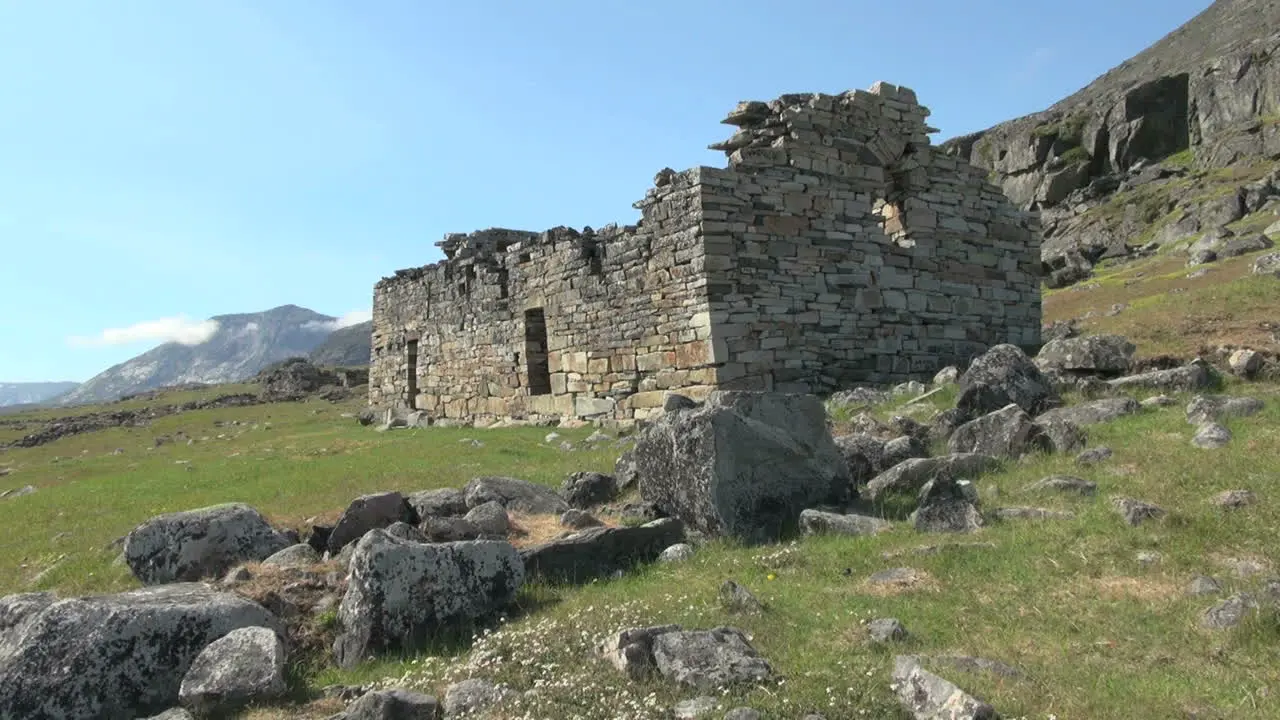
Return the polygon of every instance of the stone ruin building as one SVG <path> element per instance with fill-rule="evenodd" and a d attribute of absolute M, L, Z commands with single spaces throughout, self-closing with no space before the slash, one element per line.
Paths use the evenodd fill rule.
<path fill-rule="evenodd" d="M 728 168 L 663 169 L 636 208 L 643 212 L 639 224 L 578 231 L 563 226 L 543 232 L 492 229 L 448 236 L 439 244 L 446 258 L 432 265 L 399 271 L 374 286 L 370 406 L 400 414 L 418 410 L 435 423 L 562 419 L 635 420 L 660 412 L 667 390 L 699 398 L 715 388 L 824 394 L 860 382 L 894 382 L 926 377 L 947 364 L 961 364 L 996 343 L 1038 346 L 1041 320 L 1039 227 L 1037 217 L 1014 207 L 982 171 L 929 145 L 928 111 L 910 90 L 879 82 L 869 91 L 784 95 L 771 102 L 741 102 L 723 122 L 740 128 L 729 140 L 710 146 L 728 154 Z"/>

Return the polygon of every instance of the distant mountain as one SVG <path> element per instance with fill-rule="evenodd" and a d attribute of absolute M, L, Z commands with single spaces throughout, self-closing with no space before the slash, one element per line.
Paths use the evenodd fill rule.
<path fill-rule="evenodd" d="M 371 356 L 371 344 L 372 322 L 368 321 L 336 330 L 321 345 L 311 352 L 309 358 L 314 364 L 328 366 L 366 366 L 370 364 Z"/>
<path fill-rule="evenodd" d="M 80 384 L 73 382 L 24 382 L 22 383 L 0 383 L 0 407 L 27 404 L 37 404 L 52 399 L 77 387 Z"/>
<path fill-rule="evenodd" d="M 332 334 L 336 318 L 293 305 L 286 305 L 258 313 L 222 315 L 210 318 L 218 324 L 218 330 L 206 341 L 196 345 L 185 345 L 174 342 L 163 344 L 132 359 L 107 369 L 59 399 L 61 405 L 80 404 L 110 401 L 126 395 L 168 386 L 190 383 L 216 384 L 242 381 L 252 377 L 269 364 L 291 357 L 305 356 L 323 343 Z"/>

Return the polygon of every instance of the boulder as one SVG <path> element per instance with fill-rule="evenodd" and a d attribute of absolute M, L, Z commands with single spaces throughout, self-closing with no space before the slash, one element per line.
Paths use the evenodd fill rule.
<path fill-rule="evenodd" d="M 1042 370 L 1052 369 L 1076 374 L 1117 375 L 1129 371 L 1137 347 L 1121 335 L 1094 335 L 1090 336 L 1052 340 L 1042 347 L 1035 359 L 1035 364 Z"/>
<path fill-rule="evenodd" d="M 332 554 L 338 554 L 347 544 L 357 541 L 371 530 L 385 528 L 397 522 L 404 522 L 417 525 L 419 521 L 416 513 L 400 492 L 385 492 L 363 495 L 353 500 L 340 517 L 330 534 L 328 540 L 328 551 Z"/>
<path fill-rule="evenodd" d="M 855 514 L 839 514 L 813 509 L 806 509 L 800 515 L 800 529 L 804 535 L 821 535 L 825 534 L 854 536 L 875 535 L 892 529 L 892 523 L 877 517 Z"/>
<path fill-rule="evenodd" d="M 1025 353 L 1015 345 L 1003 344 L 993 347 L 973 361 L 960 379 L 960 390 L 962 395 L 979 384 L 987 386 L 982 397 L 975 398 L 966 409 L 974 415 L 992 412 L 1012 403 L 1033 416 L 1056 405 L 1057 398 L 1050 382 Z"/>
<path fill-rule="evenodd" d="M 872 500 L 877 500 L 890 493 L 915 493 L 928 482 L 942 473 L 946 473 L 957 479 L 966 478 L 974 478 L 997 467 L 1000 461 L 993 456 L 971 453 L 961 453 L 929 458 L 923 458 L 907 460 L 877 476 L 866 486 L 866 496 Z"/>
<path fill-rule="evenodd" d="M 180 685 L 195 660 L 209 644 L 239 628 L 264 627 L 282 633 L 279 621 L 261 606 L 232 593 L 220 592 L 203 583 L 175 583 L 116 594 L 60 600 L 26 616 L 20 631 L 6 643 L 7 651 L 0 655 L 0 718 L 134 718 L 156 714 L 178 705 Z"/>
<path fill-rule="evenodd" d="M 421 647 L 432 634 L 454 623 L 476 620 L 505 608 L 515 597 L 525 578 L 524 566 L 515 548 L 505 541 L 477 541 L 431 544 L 400 541 L 381 530 L 372 530 L 357 542 L 351 562 L 348 588 L 339 608 L 340 633 L 333 647 L 340 667 L 351 668 L 374 653 L 390 650 L 411 650 Z"/>
<path fill-rule="evenodd" d="M 1012 403 L 968 422 L 956 429 L 948 442 L 948 449 L 952 454 L 973 453 L 1000 458 L 1016 459 L 1025 453 L 1037 450 L 1049 450 L 1048 443 L 1043 437 L 1041 429 L 1037 427 L 1030 416 L 1017 405 Z"/>
<path fill-rule="evenodd" d="M 1032 445 L 1049 452 L 1065 453 L 1078 451 L 1086 445 L 1087 437 L 1084 431 L 1077 425 L 1066 418 L 1058 417 L 1051 417 L 1047 418 L 1043 415 L 1036 419 L 1034 432 L 1039 434 Z"/>
<path fill-rule="evenodd" d="M 342 720 L 438 720 L 441 716 L 441 706 L 435 697 L 402 689 L 375 690 L 364 694 L 351 703 L 341 716 Z"/>
<path fill-rule="evenodd" d="M 905 435 L 889 441 L 884 444 L 880 469 L 891 467 L 908 459 L 928 457 L 928 449 L 923 441 L 914 435 Z"/>
<path fill-rule="evenodd" d="M 261 627 L 238 628 L 205 647 L 196 658 L 183 678 L 179 692 L 179 702 L 198 716 L 224 717 L 256 702 L 267 702 L 280 698 L 287 690 L 284 674 L 286 658 L 285 643 L 273 629 Z"/>
<path fill-rule="evenodd" d="M 734 684 L 763 682 L 772 676 L 772 669 L 769 663 L 759 655 L 741 631 L 735 628 L 722 627 L 703 631 L 688 631 L 678 630 L 658 634 L 652 641 L 654 663 L 661 675 L 670 680 L 699 690 L 710 691 Z"/>
<path fill-rule="evenodd" d="M 658 556 L 657 561 L 661 563 L 679 563 L 687 561 L 693 557 L 696 553 L 695 548 L 691 545 L 687 543 L 677 543 L 667 548 Z"/>
<path fill-rule="evenodd" d="M 405 522 L 397 522 L 383 529 L 390 535 L 400 540 L 416 542 L 428 542 L 428 538 L 416 527 Z M 345 552 L 349 549 L 353 549 L 353 546 L 349 544 L 342 550 Z"/>
<path fill-rule="evenodd" d="M 1141 405 L 1131 397 L 1112 397 L 1083 402 L 1075 405 L 1051 409 L 1034 418 L 1037 423 L 1058 420 L 1066 420 L 1077 426 L 1084 426 L 1109 422 L 1127 415 L 1141 411 Z"/>
<path fill-rule="evenodd" d="M 813 396 L 760 392 L 713 392 L 705 403 L 694 408 L 667 413 L 640 432 L 635 448 L 641 496 L 669 515 L 682 519 L 689 527 L 709 536 L 728 535 L 749 543 L 776 539 L 797 523 L 800 512 L 807 507 L 847 499 L 855 493 L 848 465 L 831 437 L 823 405 Z"/>
<path fill-rule="evenodd" d="M 1119 497 L 1111 499 L 1114 508 L 1129 526 L 1137 526 L 1148 520 L 1158 520 L 1166 515 L 1166 511 L 1155 505 L 1147 502 L 1131 498 Z"/>
<path fill-rule="evenodd" d="M 462 490 L 455 488 L 442 488 L 415 492 L 408 496 L 407 501 L 421 520 L 430 517 L 456 517 L 464 515 L 468 509 L 465 496 Z"/>
<path fill-rule="evenodd" d="M 933 533 L 961 533 L 975 531 L 983 526 L 984 522 L 975 502 L 976 494 L 948 475 L 943 473 L 928 482 L 918 493 L 918 508 L 911 514 L 910 519 L 917 531 Z"/>
<path fill-rule="evenodd" d="M 946 366 L 937 372 L 930 383 L 935 386 L 941 386 L 954 384 L 958 383 L 960 376 L 960 371 L 954 366 Z"/>
<path fill-rule="evenodd" d="M 1255 259 L 1251 267 L 1253 273 L 1263 275 L 1280 275 L 1280 253 L 1268 253 Z"/>
<path fill-rule="evenodd" d="M 638 483 L 638 469 L 634 455 L 634 448 L 630 448 L 622 453 L 615 463 L 613 475 L 619 490 L 624 491 L 631 489 Z"/>
<path fill-rule="evenodd" d="M 262 560 L 262 564 L 267 565 L 287 567 L 295 567 L 315 564 L 321 561 L 321 555 L 308 544 L 296 544 L 283 549 Z"/>
<path fill-rule="evenodd" d="M 483 532 L 468 520 L 458 517 L 443 517 L 429 516 L 424 518 L 418 529 L 429 542 L 442 543 L 466 541 L 479 539 Z"/>
<path fill-rule="evenodd" d="M 1233 436 L 1229 429 L 1219 423 L 1206 423 L 1199 426 L 1191 441 L 1192 446 L 1202 449 L 1219 449 L 1229 444 Z"/>
<path fill-rule="evenodd" d="M 1200 425 L 1211 422 L 1218 422 L 1226 419 L 1251 416 L 1261 411 L 1264 406 L 1263 401 L 1252 397 L 1236 397 L 1221 395 L 1196 395 L 1189 403 L 1186 409 L 1187 422 L 1194 425 Z"/>
<path fill-rule="evenodd" d="M 511 524 L 507 511 L 498 501 L 489 501 L 474 507 L 462 518 L 476 527 L 482 535 L 498 539 L 505 538 L 510 530 Z"/>
<path fill-rule="evenodd" d="M 727 611 L 734 613 L 758 614 L 766 610 L 762 602 L 749 590 L 732 579 L 723 582 L 718 593 L 718 597 L 721 607 Z"/>
<path fill-rule="evenodd" d="M 466 503 L 469 509 L 491 501 L 496 501 L 509 511 L 513 511 L 534 514 L 550 514 L 559 515 L 570 509 L 569 504 L 552 488 L 516 478 L 491 476 L 474 478 L 465 486 Z"/>
<path fill-rule="evenodd" d="M 662 634 L 679 631 L 681 627 L 677 625 L 664 625 L 623 630 L 599 646 L 598 651 L 607 661 L 632 680 L 642 680 L 649 676 L 656 668 L 653 652 L 654 640 Z"/>
<path fill-rule="evenodd" d="M 574 509 L 570 509 L 560 516 L 560 524 L 565 527 L 576 530 L 586 529 L 585 528 L 602 526 L 604 524 L 600 520 L 584 510 Z"/>
<path fill-rule="evenodd" d="M 705 695 L 688 700 L 678 702 L 672 709 L 672 717 L 676 720 L 698 720 L 709 719 L 720 707 L 719 703 L 715 697 Z"/>
<path fill-rule="evenodd" d="M 133 529 L 126 537 L 124 545 L 125 560 L 135 576 L 145 585 L 196 580 L 221 576 L 234 566 L 243 562 L 261 561 L 292 544 L 286 536 L 272 527 L 258 511 L 244 504 L 232 503 L 157 516 Z"/>
<path fill-rule="evenodd" d="M 885 441 L 864 432 L 834 437 L 834 442 L 844 459 L 855 486 L 863 485 L 883 469 L 882 463 Z"/>
<path fill-rule="evenodd" d="M 599 577 L 607 577 L 641 563 L 654 562 L 667 548 L 685 540 L 682 522 L 675 519 L 661 519 L 636 527 L 603 527 L 589 528 L 566 537 L 520 550 L 526 576 L 541 578 L 554 583 L 583 583 Z"/>
<path fill-rule="evenodd" d="M 1114 389 L 1121 389 L 1138 387 L 1168 391 L 1192 391 L 1202 389 L 1212 384 L 1213 378 L 1208 366 L 1204 361 L 1197 359 L 1182 367 L 1153 371 L 1117 378 L 1107 381 L 1109 386 Z"/>
<path fill-rule="evenodd" d="M 518 694 L 508 687 L 496 685 L 490 681 L 478 678 L 470 678 L 452 684 L 446 689 L 443 705 L 445 717 L 475 716 L 490 708 L 501 704 Z"/>
<path fill-rule="evenodd" d="M 58 600 L 55 592 L 44 592 L 23 593 L 0 597 L 0 659 L 14 652 L 27 629 L 38 616 L 40 612 Z"/>
<path fill-rule="evenodd" d="M 574 508 L 585 509 L 611 501 L 617 496 L 618 490 L 616 479 L 612 476 L 596 472 L 577 472 L 572 474 L 565 480 L 561 491 L 566 501 Z"/>
<path fill-rule="evenodd" d="M 1026 490 L 1029 492 L 1044 491 L 1048 490 L 1063 493 L 1069 493 L 1092 497 L 1097 491 L 1097 483 L 1073 476 L 1063 475 L 1049 475 L 1027 486 Z"/>
<path fill-rule="evenodd" d="M 908 633 L 904 625 L 897 618 L 880 618 L 867 623 L 868 636 L 873 642 L 883 644 L 903 641 L 908 637 Z"/>
<path fill-rule="evenodd" d="M 1252 379 L 1261 371 L 1265 364 L 1265 359 L 1260 353 L 1249 349 L 1241 349 L 1233 352 L 1228 359 L 1228 366 L 1233 374 L 1246 379 Z"/>
<path fill-rule="evenodd" d="M 894 661 L 892 676 L 892 686 L 902 706 L 916 718 L 924 720 L 994 720 L 999 717 L 992 706 L 968 694 L 952 683 L 924 669 L 920 664 L 918 658 L 910 656 L 897 656 Z"/>

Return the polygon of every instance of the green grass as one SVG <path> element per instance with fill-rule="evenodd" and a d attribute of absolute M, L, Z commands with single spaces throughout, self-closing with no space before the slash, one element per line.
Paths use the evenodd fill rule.
<path fill-rule="evenodd" d="M 1274 688 L 1280 687 L 1280 634 L 1275 616 L 1265 614 L 1230 632 L 1202 631 L 1195 621 L 1216 598 L 1189 598 L 1182 590 L 1194 574 L 1214 575 L 1232 591 L 1257 588 L 1260 578 L 1235 578 L 1223 563 L 1233 557 L 1280 563 L 1274 531 L 1279 524 L 1280 386 L 1231 384 L 1227 391 L 1259 395 L 1268 402 L 1263 414 L 1228 422 L 1236 439 L 1218 452 L 1193 449 L 1181 405 L 1089 428 L 1090 444 L 1112 446 L 1116 456 L 1098 467 L 1078 468 L 1065 456 L 1036 456 L 978 480 L 985 507 L 1032 505 L 1076 512 L 1072 520 L 997 522 L 967 537 L 920 535 L 904 525 L 875 538 L 814 538 L 757 548 L 714 541 L 684 565 L 652 565 L 619 579 L 576 588 L 529 585 L 501 627 L 462 644 L 444 644 L 409 657 L 389 658 L 346 672 L 326 668 L 305 679 L 310 684 L 373 682 L 441 693 L 448 682 L 474 675 L 538 691 L 522 701 L 532 717 L 610 718 L 630 707 L 634 718 L 662 718 L 674 702 L 695 695 L 658 681 L 631 683 L 594 657 L 594 643 L 623 627 L 671 622 L 699 628 L 727 624 L 745 629 L 784 681 L 727 692 L 724 709 L 749 704 L 769 717 L 792 718 L 819 711 L 829 718 L 904 718 L 888 688 L 893 653 L 966 654 L 1000 660 L 1024 672 L 1017 680 L 942 668 L 942 675 L 995 704 L 1004 717 L 1083 718 L 1180 717 L 1189 710 L 1208 708 L 1233 719 L 1280 716 Z M 360 405 L 307 402 L 198 412 L 158 420 L 153 427 L 85 434 L 38 448 L 0 453 L 0 466 L 14 469 L 0 487 L 38 486 L 35 495 L 0 501 L 0 522 L 7 532 L 0 567 L 2 593 L 49 587 L 70 594 L 135 587 L 104 546 L 153 514 L 235 500 L 254 504 L 279 523 L 297 525 L 311 515 L 331 515 L 363 491 L 458 486 L 477 474 L 507 474 L 555 485 L 571 470 L 610 470 L 617 450 L 565 452 L 544 445 L 545 428 L 404 430 L 378 433 L 339 416 Z M 1095 498 L 1025 493 L 1024 486 L 1050 473 L 1076 474 L 1099 483 Z M 769 608 L 762 616 L 734 615 L 719 607 L 716 588 L 729 577 L 751 589 Z M 1156 502 L 1171 514 L 1164 520 L 1132 528 L 1123 524 L 1108 503 L 1117 494 Z M 903 566 L 925 571 L 931 582 L 906 592 L 879 592 L 862 582 L 875 571 Z M 865 642 L 862 621 L 896 616 L 912 634 L 907 645 L 883 650 Z M 1251 488 L 1259 503 L 1228 514 L 1207 503 L 1214 492 Z M 251 712 L 250 717 L 325 717 L 331 705 Z M 994 544 L 920 555 L 911 551 L 924 545 L 957 542 Z M 152 447 L 154 437 L 182 429 L 197 442 Z M 900 413 L 905 398 L 869 411 L 881 419 Z M 1159 551 L 1161 562 L 1145 568 L 1135 560 L 1138 551 Z M 66 557 L 35 586 L 29 579 L 59 556 Z M 942 408 L 955 401 L 953 388 L 926 402 Z M 591 430 L 559 430 L 572 441 Z M 480 449 L 458 441 L 479 438 Z"/>

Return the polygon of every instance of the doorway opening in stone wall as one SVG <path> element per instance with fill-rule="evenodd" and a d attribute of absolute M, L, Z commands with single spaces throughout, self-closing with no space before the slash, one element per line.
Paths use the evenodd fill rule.
<path fill-rule="evenodd" d="M 539 307 L 526 310 L 524 314 L 525 326 L 525 353 L 529 395 L 545 395 L 551 393 L 551 387 L 548 354 L 548 338 L 544 309 Z"/>
<path fill-rule="evenodd" d="M 418 340 L 409 340 L 407 343 L 407 374 L 406 383 L 408 396 L 407 401 L 407 407 L 411 410 L 416 409 L 416 397 L 418 393 L 417 382 L 417 366 L 418 344 Z"/>

